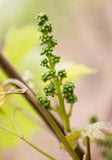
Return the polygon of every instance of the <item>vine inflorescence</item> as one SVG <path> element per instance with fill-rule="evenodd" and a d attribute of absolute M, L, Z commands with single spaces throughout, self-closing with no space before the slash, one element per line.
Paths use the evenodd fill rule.
<path fill-rule="evenodd" d="M 74 89 L 75 87 L 73 83 L 71 82 L 65 82 L 64 84 L 62 83 L 63 79 L 67 77 L 67 73 L 65 69 L 63 69 L 56 71 L 55 67 L 58 62 L 59 64 L 61 57 L 53 54 L 53 50 L 54 48 L 57 44 L 57 40 L 55 39 L 54 39 L 53 35 L 49 34 L 52 32 L 52 27 L 51 23 L 48 23 L 48 16 L 44 13 L 39 13 L 41 14 L 37 15 L 36 19 L 38 27 L 38 31 L 41 32 L 40 40 L 41 40 L 40 44 L 43 45 L 41 54 L 40 55 L 45 57 L 45 58 L 41 60 L 41 64 L 40 65 L 47 68 L 48 70 L 48 71 L 42 74 L 42 81 L 44 82 L 48 82 L 50 83 L 46 85 L 43 90 L 44 90 L 45 97 L 37 97 L 37 98 L 41 104 L 42 104 L 45 109 L 51 109 L 51 104 L 49 100 L 48 101 L 48 96 L 55 97 L 53 96 L 58 96 L 59 102 L 59 106 L 58 108 L 59 112 L 58 112 L 61 118 L 65 125 L 66 131 L 70 131 L 69 117 L 67 113 L 66 112 L 64 99 L 66 99 L 66 102 L 73 106 L 73 104 L 77 101 L 77 97 L 74 94 Z"/>

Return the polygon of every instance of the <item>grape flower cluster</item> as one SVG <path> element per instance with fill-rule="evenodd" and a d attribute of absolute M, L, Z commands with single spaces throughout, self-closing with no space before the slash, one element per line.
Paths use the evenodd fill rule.
<path fill-rule="evenodd" d="M 57 44 L 57 40 L 53 38 L 53 35 L 51 35 L 52 30 L 52 26 L 51 23 L 48 23 L 48 18 L 47 14 L 43 13 L 41 13 L 37 15 L 36 19 L 38 27 L 38 31 L 41 32 L 40 40 L 41 40 L 40 44 L 43 45 L 42 50 L 40 55 L 45 57 L 41 60 L 41 64 L 40 65 L 47 68 L 48 70 L 48 71 L 42 74 L 42 81 L 45 82 L 49 81 L 50 83 L 46 86 L 45 86 L 43 90 L 44 90 L 45 97 L 44 98 L 40 97 L 38 97 L 39 102 L 45 107 L 43 108 L 49 109 L 50 107 L 50 103 L 48 99 L 46 98 L 49 96 L 54 97 L 56 94 L 57 89 L 56 84 L 55 82 L 57 81 L 60 86 L 61 90 L 61 94 L 66 98 L 66 102 L 68 103 L 72 103 L 72 104 L 76 102 L 77 101 L 77 97 L 74 95 L 74 91 L 73 91 L 75 87 L 73 83 L 71 82 L 67 82 L 64 84 L 62 84 L 62 81 L 63 79 L 67 77 L 67 74 L 65 69 L 62 69 L 58 71 L 55 70 L 55 65 L 60 62 L 60 58 L 62 57 L 53 54 L 53 50 L 54 48 Z M 61 86 L 62 85 L 63 85 L 63 87 Z M 46 106 L 47 104 L 47 108 Z"/>
<path fill-rule="evenodd" d="M 52 82 L 44 88 L 44 92 L 46 96 L 50 96 L 54 97 L 55 92 L 56 88 L 53 82 Z"/>
<path fill-rule="evenodd" d="M 44 73 L 43 75 L 42 73 L 42 80 L 45 82 L 52 79 L 54 76 L 55 78 L 55 75 L 56 71 L 54 70 L 49 70 L 49 71 Z"/>
<path fill-rule="evenodd" d="M 47 97 L 42 98 L 44 97 L 37 97 L 37 99 L 40 103 L 46 110 L 50 108 L 50 100 L 47 99 Z"/>
<path fill-rule="evenodd" d="M 74 94 L 74 89 L 75 87 L 73 83 L 71 82 L 67 82 L 63 85 L 63 89 L 62 92 L 64 95 L 66 99 L 66 102 L 69 103 L 73 103 L 77 102 L 77 98 Z"/>

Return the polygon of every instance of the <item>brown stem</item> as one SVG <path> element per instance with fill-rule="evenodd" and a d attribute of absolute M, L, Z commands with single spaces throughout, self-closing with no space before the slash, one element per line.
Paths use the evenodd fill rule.
<path fill-rule="evenodd" d="M 87 159 L 90 160 L 91 160 L 91 156 L 90 147 L 90 140 L 88 136 L 86 138 L 86 142 L 87 154 Z"/>
<path fill-rule="evenodd" d="M 20 80 L 22 82 L 29 88 L 28 86 L 19 74 L 14 68 L 8 61 L 4 56 L 0 50 L 0 66 L 4 73 L 10 78 L 14 78 Z"/>

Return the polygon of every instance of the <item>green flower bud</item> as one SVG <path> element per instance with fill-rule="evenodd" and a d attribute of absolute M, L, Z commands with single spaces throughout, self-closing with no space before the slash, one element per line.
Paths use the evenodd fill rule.
<path fill-rule="evenodd" d="M 52 35 L 41 35 L 40 38 L 41 41 L 41 45 L 50 43 L 52 41 L 53 37 Z"/>
<path fill-rule="evenodd" d="M 47 20 L 48 22 L 48 18 L 47 14 L 43 13 L 41 13 L 36 16 L 36 20 L 39 26 L 42 26 Z"/>
<path fill-rule="evenodd" d="M 57 40 L 53 39 L 53 36 L 51 35 L 42 35 L 41 37 L 40 35 L 41 42 L 40 43 L 41 45 L 46 44 L 51 48 L 51 47 L 55 47 L 56 44 L 57 46 Z"/>
<path fill-rule="evenodd" d="M 46 58 L 42 60 L 41 59 L 41 64 L 40 65 L 44 67 L 48 67 L 48 59 Z"/>
<path fill-rule="evenodd" d="M 62 92 L 65 96 L 73 94 L 73 91 L 75 87 L 73 83 L 71 82 L 67 82 L 63 85 L 63 89 Z"/>
<path fill-rule="evenodd" d="M 52 82 L 44 88 L 44 92 L 46 96 L 50 96 L 54 97 L 54 95 L 56 88 L 53 82 Z"/>
<path fill-rule="evenodd" d="M 55 64 L 60 62 L 60 58 L 62 58 L 60 56 L 52 55 L 52 63 L 54 63 Z"/>
<path fill-rule="evenodd" d="M 56 39 L 52 39 L 49 45 L 50 47 L 54 47 L 58 44 Z"/>
<path fill-rule="evenodd" d="M 40 103 L 46 110 L 50 108 L 50 100 L 47 99 L 47 97 L 42 98 L 44 97 L 37 97 L 37 99 Z"/>
<path fill-rule="evenodd" d="M 53 78 L 56 72 L 55 70 L 51 70 L 47 72 L 46 71 L 43 75 L 42 73 L 42 80 L 45 82 Z"/>
<path fill-rule="evenodd" d="M 41 55 L 45 55 L 48 56 L 52 55 L 52 53 L 53 49 L 48 46 L 42 48 L 43 52 L 42 50 Z"/>
<path fill-rule="evenodd" d="M 58 76 L 62 79 L 68 76 L 67 75 L 67 74 L 65 69 L 61 70 L 58 71 Z"/>
<path fill-rule="evenodd" d="M 77 102 L 78 99 L 77 98 L 75 95 L 71 94 L 71 95 L 66 96 L 66 102 L 69 103 L 73 103 Z"/>
<path fill-rule="evenodd" d="M 98 122 L 98 118 L 96 116 L 92 116 L 90 119 L 90 123 L 92 124 Z"/>
<path fill-rule="evenodd" d="M 52 32 L 52 27 L 50 23 L 48 24 L 44 24 L 43 26 L 39 26 L 38 31 L 43 33 L 46 34 Z"/>

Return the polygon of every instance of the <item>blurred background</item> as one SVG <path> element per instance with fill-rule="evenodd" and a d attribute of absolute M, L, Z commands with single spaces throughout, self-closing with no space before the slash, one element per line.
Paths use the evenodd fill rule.
<path fill-rule="evenodd" d="M 111 88 L 112 80 L 112 16 L 112 1 L 110 0 L 57 0 L 0 0 L 0 47 L 3 48 L 4 44 L 5 36 L 8 30 L 13 27 L 21 27 L 30 24 L 35 24 L 35 15 L 41 12 L 45 12 L 48 14 L 53 25 L 53 30 L 54 36 L 58 41 L 58 46 L 56 46 L 55 51 L 58 55 L 62 56 L 62 58 L 66 60 L 73 61 L 77 64 L 83 64 L 93 69 L 97 69 L 99 71 L 97 73 L 85 76 L 81 81 L 76 84 L 76 94 L 78 97 L 78 101 L 75 105 L 71 119 L 71 125 L 77 127 L 83 127 L 89 123 L 89 118 L 93 115 L 97 115 L 100 121 L 111 121 L 112 109 L 112 86 Z M 53 156 L 54 156 L 60 159 L 68 160 L 68 154 L 65 152 L 58 149 L 59 145 L 55 138 L 49 131 L 46 134 L 45 130 L 39 130 L 33 135 L 32 143 L 37 141 L 37 145 L 39 146 L 49 153 L 51 152 Z M 4 160 L 31 160 L 48 160 L 25 144 L 21 144 L 21 146 L 11 149 L 4 150 L 3 155 Z M 104 159 L 100 155 L 100 151 L 94 144 L 92 147 L 92 155 L 94 156 L 94 160 L 99 160 Z"/>

